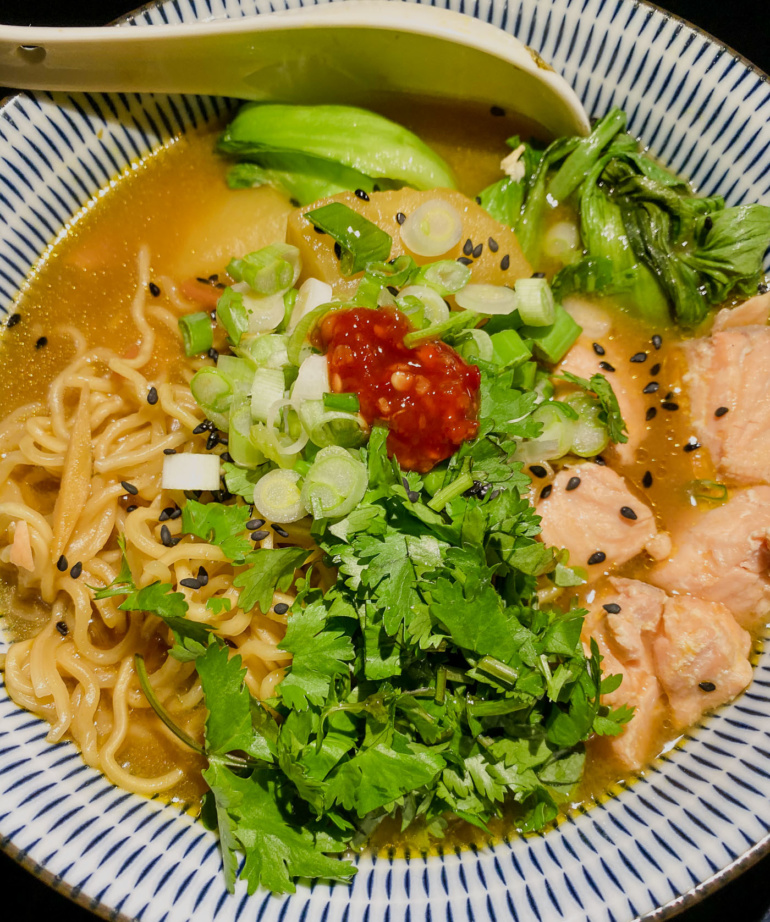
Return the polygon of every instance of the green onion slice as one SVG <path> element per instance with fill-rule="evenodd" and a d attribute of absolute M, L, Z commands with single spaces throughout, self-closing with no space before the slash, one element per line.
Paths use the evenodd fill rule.
<path fill-rule="evenodd" d="M 728 487 L 723 483 L 705 479 L 692 480 L 688 485 L 687 491 L 694 500 L 703 500 L 718 503 L 725 502 L 728 498 Z"/>
<path fill-rule="evenodd" d="M 293 470 L 275 469 L 265 474 L 256 484 L 254 494 L 254 504 L 260 515 L 269 521 L 281 524 L 287 524 L 295 522 L 307 515 L 307 510 L 302 500 L 299 483 L 301 479 L 299 473 Z"/>
<path fill-rule="evenodd" d="M 368 475 L 366 465 L 355 458 L 343 448 L 336 446 L 329 446 L 319 451 L 306 477 L 302 490 L 302 501 L 314 518 L 339 518 L 348 514 L 358 505 L 363 498 L 368 485 Z"/>
<path fill-rule="evenodd" d="M 233 393 L 232 384 L 218 368 L 207 366 L 197 370 L 190 383 L 190 389 L 196 401 L 205 411 L 226 412 L 230 409 Z"/>
<path fill-rule="evenodd" d="M 269 409 L 276 403 L 284 400 L 285 383 L 282 369 L 273 369 L 264 367 L 258 369 L 254 374 L 251 391 L 251 415 L 254 420 L 266 422 L 268 418 Z"/>
<path fill-rule="evenodd" d="M 190 357 L 204 353 L 211 349 L 213 344 L 213 333 L 210 315 L 205 312 L 197 312 L 179 318 L 178 323 L 184 346 L 185 354 Z"/>
<path fill-rule="evenodd" d="M 486 284 L 468 284 L 454 296 L 457 305 L 465 310 L 487 315 L 510 314 L 517 308 L 517 297 L 513 290 L 505 286 Z"/>
<path fill-rule="evenodd" d="M 436 290 L 443 298 L 462 290 L 469 282 L 471 277 L 471 269 L 467 266 L 454 260 L 441 260 L 422 267 L 414 279 L 414 283 L 420 285 L 427 285 Z"/>
<path fill-rule="evenodd" d="M 233 289 L 232 287 L 227 287 L 218 300 L 216 311 L 218 320 L 225 330 L 230 341 L 236 346 L 240 343 L 243 334 L 247 332 L 249 325 L 248 312 L 244 303 L 244 297 L 242 293 Z"/>
<path fill-rule="evenodd" d="M 383 230 L 357 212 L 340 202 L 333 202 L 306 213 L 305 217 L 315 226 L 329 234 L 341 247 L 340 270 L 344 276 L 352 276 L 365 269 L 369 263 L 385 261 L 389 257 L 392 245 L 392 238 Z"/>
<path fill-rule="evenodd" d="M 321 448 L 332 446 L 347 448 L 356 448 L 363 444 L 368 434 L 368 428 L 363 418 L 356 412 L 326 409 L 323 400 L 306 400 L 298 408 L 299 417 L 312 443 Z"/>
<path fill-rule="evenodd" d="M 542 327 L 552 325 L 555 320 L 555 304 L 553 294 L 547 280 L 542 277 L 518 279 L 515 284 L 515 292 L 519 314 L 524 324 L 532 326 Z"/>
<path fill-rule="evenodd" d="M 400 235 L 403 243 L 412 252 L 424 257 L 437 257 L 443 255 L 456 246 L 462 238 L 463 228 L 461 215 L 455 207 L 443 199 L 437 198 L 425 202 L 409 215 L 400 227 Z"/>
<path fill-rule="evenodd" d="M 429 325 L 442 323 L 449 319 L 450 314 L 449 307 L 441 296 L 432 288 L 426 285 L 410 285 L 401 290 L 397 304 L 403 299 L 411 297 L 416 298 L 424 307 L 424 321 Z"/>
<path fill-rule="evenodd" d="M 250 441 L 250 432 L 252 420 L 249 400 L 244 398 L 234 402 L 230 410 L 228 451 L 236 464 L 252 469 L 257 467 L 265 462 L 265 455 Z"/>
<path fill-rule="evenodd" d="M 324 393 L 323 398 L 323 404 L 326 409 L 340 411 L 350 413 L 355 413 L 359 412 L 360 404 L 357 394 L 353 393 Z"/>
<path fill-rule="evenodd" d="M 300 273 L 301 265 L 299 250 L 294 246 L 283 243 L 277 243 L 237 259 L 231 260 L 227 268 L 228 274 L 237 282 L 246 283 L 252 290 L 260 295 L 265 296 L 283 293 L 294 285 Z"/>

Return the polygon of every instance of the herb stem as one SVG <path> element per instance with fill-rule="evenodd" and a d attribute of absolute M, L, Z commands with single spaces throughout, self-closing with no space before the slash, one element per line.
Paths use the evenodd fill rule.
<path fill-rule="evenodd" d="M 453 481 L 448 485 L 439 490 L 427 504 L 432 510 L 438 512 L 444 509 L 447 504 L 457 497 L 461 495 L 473 486 L 473 479 L 470 473 L 466 472 L 461 474 Z"/>
<path fill-rule="evenodd" d="M 514 685 L 518 678 L 518 671 L 499 660 L 486 654 L 478 662 L 476 668 L 494 677 L 507 684 Z"/>
<path fill-rule="evenodd" d="M 445 699 L 447 676 L 447 668 L 443 666 L 438 669 L 436 679 L 436 688 L 434 698 L 435 703 L 438 705 L 442 705 Z"/>
<path fill-rule="evenodd" d="M 151 707 L 162 722 L 186 745 L 200 755 L 205 755 L 205 750 L 176 724 L 160 702 L 150 684 L 144 658 L 141 654 L 136 653 L 134 657 L 135 666 L 140 686 Z"/>

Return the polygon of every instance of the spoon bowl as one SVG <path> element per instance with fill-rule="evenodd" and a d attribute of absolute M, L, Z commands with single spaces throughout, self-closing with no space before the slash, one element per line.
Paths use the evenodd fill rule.
<path fill-rule="evenodd" d="M 567 82 L 525 45 L 497 27 L 449 10 L 382 0 L 350 0 L 340 3 L 291 10 L 235 20 L 219 20 L 176 26 L 127 26 L 104 28 L 31 28 L 0 25 L 0 84 L 26 89 L 80 91 L 190 93 L 229 96 L 248 100 L 366 105 L 375 95 L 419 92 L 422 96 L 495 106 L 538 123 L 551 136 L 588 133 L 589 122 L 580 100 Z"/>

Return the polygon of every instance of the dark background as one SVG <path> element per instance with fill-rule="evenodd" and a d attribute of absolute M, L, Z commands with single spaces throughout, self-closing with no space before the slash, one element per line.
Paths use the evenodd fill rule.
<path fill-rule="evenodd" d="M 664 0 L 660 5 L 706 30 L 751 60 L 766 72 L 770 72 L 770 3 L 766 0 Z M 739 878 L 678 917 L 682 922 L 770 922 L 770 855 Z M 17 25 L 101 25 L 131 10 L 140 0 L 62 0 L 0 0 L 0 22 Z M 7 910 L 24 905 L 26 917 L 33 919 L 52 918 L 59 922 L 92 922 L 92 915 L 51 890 L 20 868 L 4 854 L 0 852 L 0 893 L 5 895 Z M 5 94 L 0 86 L 0 98 Z"/>

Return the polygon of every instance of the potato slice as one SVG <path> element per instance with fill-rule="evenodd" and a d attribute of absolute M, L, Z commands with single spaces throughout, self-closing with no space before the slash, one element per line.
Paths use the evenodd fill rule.
<path fill-rule="evenodd" d="M 456 259 L 463 255 L 463 246 L 469 238 L 475 248 L 482 244 L 482 253 L 471 264 L 473 282 L 512 286 L 516 279 L 531 276 L 532 270 L 512 230 L 496 221 L 474 201 L 456 190 L 438 189 L 423 191 L 406 188 L 400 190 L 372 193 L 368 202 L 351 193 L 343 193 L 295 211 L 289 216 L 286 240 L 300 249 L 303 265 L 301 279 L 315 277 L 332 285 L 337 297 L 349 297 L 355 292 L 360 275 L 345 279 L 339 274 L 339 262 L 334 253 L 334 242 L 330 236 L 318 233 L 304 216 L 306 212 L 329 202 L 338 201 L 355 210 L 387 232 L 393 239 L 391 258 L 408 252 L 420 265 L 444 259 Z M 396 214 L 408 215 L 423 203 L 436 198 L 444 199 L 458 210 L 463 220 L 463 237 L 458 245 L 440 257 L 428 258 L 411 253 L 402 243 Z M 490 237 L 499 246 L 494 253 L 489 245 Z"/>

